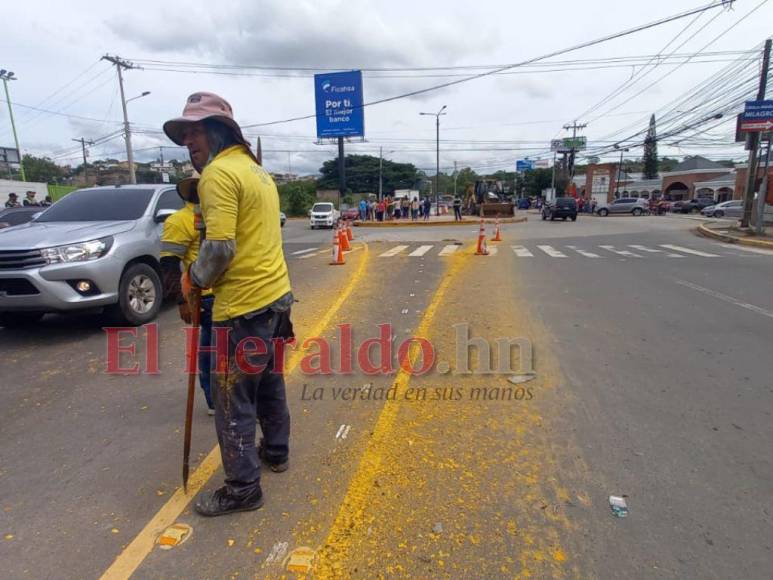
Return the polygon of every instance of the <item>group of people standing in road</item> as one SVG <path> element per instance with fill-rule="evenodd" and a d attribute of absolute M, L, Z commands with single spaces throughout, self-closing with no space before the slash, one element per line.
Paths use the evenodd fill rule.
<path fill-rule="evenodd" d="M 42 202 L 36 199 L 36 192 L 31 190 L 26 192 L 26 195 L 21 204 L 18 200 L 18 195 L 13 192 L 9 193 L 8 199 L 5 203 L 5 208 L 9 208 L 26 207 L 30 206 L 35 207 L 47 207 L 53 204 L 51 197 L 48 194 Z"/>
<path fill-rule="evenodd" d="M 371 200 L 361 199 L 358 206 L 360 220 L 365 221 L 376 221 L 380 222 L 392 220 L 407 219 L 414 221 L 421 219 L 428 221 L 431 214 L 431 200 L 428 196 L 421 200 L 417 197 L 411 199 L 407 197 L 393 198 L 387 195 L 380 200 Z"/>

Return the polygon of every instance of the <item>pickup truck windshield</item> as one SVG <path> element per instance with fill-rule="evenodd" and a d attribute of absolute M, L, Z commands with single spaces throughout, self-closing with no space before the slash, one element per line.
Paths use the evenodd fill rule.
<path fill-rule="evenodd" d="M 41 222 L 115 221 L 130 220 L 135 220 L 143 215 L 153 194 L 154 190 L 150 189 L 139 189 L 117 188 L 115 189 L 93 189 L 81 190 L 71 193 L 46 210 L 36 221 Z"/>
<path fill-rule="evenodd" d="M 324 203 L 320 204 L 315 204 L 312 209 L 313 212 L 318 213 L 326 213 L 331 212 L 333 208 L 332 204 L 327 203 Z"/>

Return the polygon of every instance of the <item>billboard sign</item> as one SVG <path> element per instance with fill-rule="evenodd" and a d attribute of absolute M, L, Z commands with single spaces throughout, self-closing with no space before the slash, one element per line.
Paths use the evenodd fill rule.
<path fill-rule="evenodd" d="M 577 151 L 585 150 L 587 145 L 587 138 L 584 136 L 577 136 L 576 138 L 568 137 L 561 139 L 555 139 L 551 140 L 551 151 L 554 151 L 558 153 L 570 153 L 572 150 Z"/>
<path fill-rule="evenodd" d="M 11 164 L 20 164 L 20 158 L 18 149 L 14 148 L 4 147 L 0 147 L 0 162 Z"/>
<path fill-rule="evenodd" d="M 745 108 L 740 120 L 740 132 L 746 132 L 758 131 L 761 132 L 768 132 L 773 130 L 773 100 L 762 100 L 758 101 L 746 101 Z"/>
<path fill-rule="evenodd" d="M 520 173 L 525 171 L 532 170 L 534 166 L 534 161 L 528 160 L 516 160 L 516 172 Z"/>
<path fill-rule="evenodd" d="M 362 75 L 360 71 L 339 72 L 318 74 L 314 75 L 316 112 L 317 137 L 321 139 L 325 138 L 348 137 L 364 137 L 364 121 Z"/>

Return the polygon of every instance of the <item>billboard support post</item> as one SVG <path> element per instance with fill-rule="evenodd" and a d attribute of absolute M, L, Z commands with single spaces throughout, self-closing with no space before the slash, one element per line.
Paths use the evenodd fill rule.
<path fill-rule="evenodd" d="M 344 146 L 344 137 L 338 137 L 338 162 L 339 184 L 338 207 L 339 211 L 341 208 L 341 203 L 342 199 L 345 195 L 346 182 L 345 169 Z"/>

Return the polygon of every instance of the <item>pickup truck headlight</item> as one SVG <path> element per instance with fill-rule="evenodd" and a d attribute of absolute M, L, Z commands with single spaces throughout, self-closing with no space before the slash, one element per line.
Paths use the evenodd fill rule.
<path fill-rule="evenodd" d="M 80 262 L 95 260 L 105 255 L 112 245 L 113 240 L 112 236 L 91 241 L 48 248 L 41 250 L 42 255 L 48 264 Z"/>

